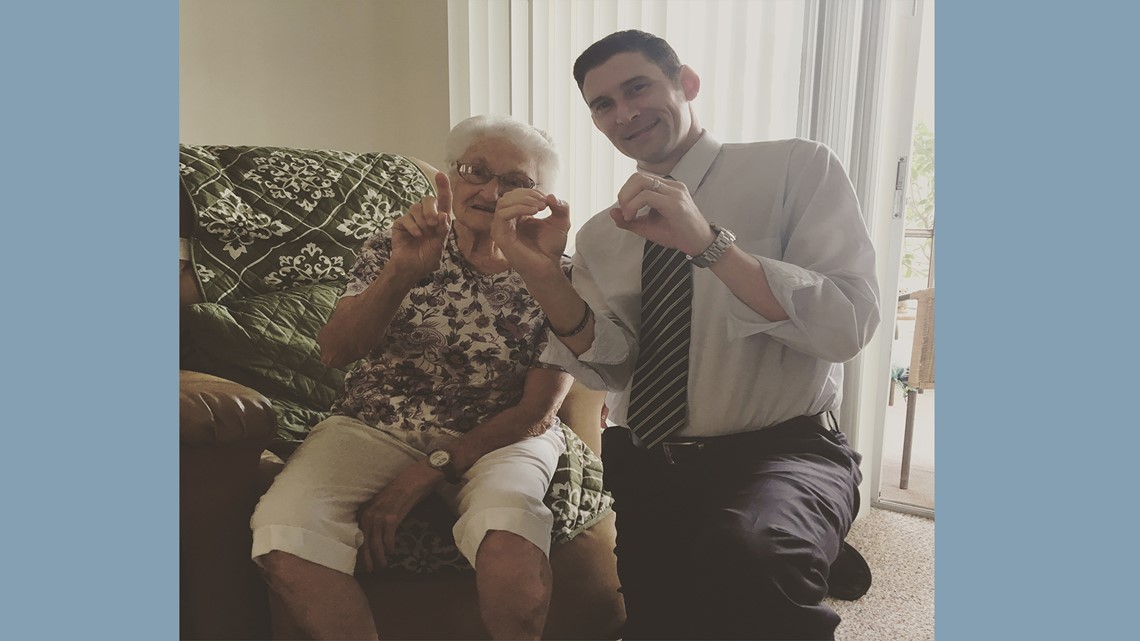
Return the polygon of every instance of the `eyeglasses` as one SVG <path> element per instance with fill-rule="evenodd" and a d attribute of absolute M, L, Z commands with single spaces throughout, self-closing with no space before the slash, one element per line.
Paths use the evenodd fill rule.
<path fill-rule="evenodd" d="M 535 186 L 536 182 L 525 174 L 520 172 L 509 172 L 505 174 L 493 174 L 485 164 L 456 163 L 456 169 L 461 178 L 470 184 L 483 185 L 498 177 L 500 186 L 506 191 L 517 189 L 529 189 Z"/>

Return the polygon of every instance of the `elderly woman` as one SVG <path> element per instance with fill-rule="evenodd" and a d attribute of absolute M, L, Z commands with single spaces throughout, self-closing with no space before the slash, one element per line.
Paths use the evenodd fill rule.
<path fill-rule="evenodd" d="M 538 362 L 546 342 L 544 315 L 493 240 L 490 231 L 498 199 L 508 191 L 526 188 L 564 214 L 567 205 L 544 192 L 557 171 L 557 157 L 546 133 L 508 118 L 475 117 L 459 123 L 449 134 L 446 149 L 448 172 L 435 175 L 438 198 L 426 197 L 384 231 L 365 242 L 345 292 L 318 338 L 324 361 L 337 367 L 363 359 L 346 377 L 344 393 L 333 406 L 333 416 L 316 426 L 261 500 L 252 519 L 254 558 L 297 625 L 315 638 L 375 639 L 378 635 L 365 595 L 353 575 L 358 564 L 368 571 L 383 565 L 394 551 L 396 529 L 414 505 L 433 492 L 442 495 L 459 516 L 453 532 L 458 547 L 474 568 L 484 624 L 494 638 L 540 638 L 552 590 L 548 555 L 553 517 L 542 501 L 565 443 L 555 415 L 571 384 L 571 376 Z"/>

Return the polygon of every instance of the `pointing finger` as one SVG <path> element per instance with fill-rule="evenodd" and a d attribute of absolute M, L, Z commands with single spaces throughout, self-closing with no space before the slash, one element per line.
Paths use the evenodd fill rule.
<path fill-rule="evenodd" d="M 447 215 L 439 213 L 437 200 L 430 196 L 423 198 L 423 223 L 434 227 L 439 222 L 440 218 Z M 421 222 L 419 219 L 417 222 Z"/>
<path fill-rule="evenodd" d="M 452 193 L 450 185 L 450 181 L 446 173 L 442 172 L 438 172 L 435 176 L 435 182 L 437 189 L 439 211 L 449 216 L 452 211 Z"/>

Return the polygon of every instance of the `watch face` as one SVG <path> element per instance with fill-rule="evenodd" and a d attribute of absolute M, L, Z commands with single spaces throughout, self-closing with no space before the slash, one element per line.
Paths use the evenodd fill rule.
<path fill-rule="evenodd" d="M 434 467 L 439 468 L 447 464 L 450 460 L 450 456 L 448 452 L 441 450 L 435 450 L 429 456 L 429 464 Z"/>

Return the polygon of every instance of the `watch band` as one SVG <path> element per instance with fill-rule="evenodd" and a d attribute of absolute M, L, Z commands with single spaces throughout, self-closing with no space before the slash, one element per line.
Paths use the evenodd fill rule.
<path fill-rule="evenodd" d="M 716 236 L 711 244 L 700 254 L 689 257 L 693 265 L 697 267 L 704 268 L 710 267 L 725 254 L 731 245 L 735 242 L 736 238 L 735 234 L 730 230 L 726 229 L 715 223 L 710 223 L 710 227 L 716 234 Z"/>

